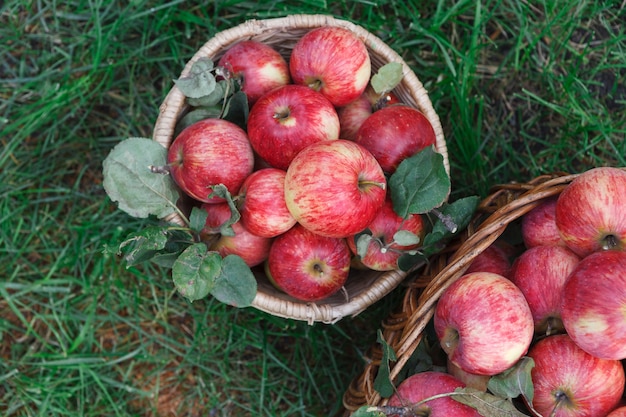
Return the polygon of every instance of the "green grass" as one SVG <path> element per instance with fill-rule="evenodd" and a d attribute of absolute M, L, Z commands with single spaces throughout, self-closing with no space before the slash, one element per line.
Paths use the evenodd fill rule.
<path fill-rule="evenodd" d="M 146 223 L 122 214 L 107 198 L 101 186 L 101 162 L 115 144 L 129 136 L 150 136 L 160 103 L 187 60 L 213 34 L 250 18 L 266 18 L 295 13 L 327 13 L 353 20 L 379 36 L 403 56 L 424 83 L 443 124 L 448 142 L 455 198 L 472 194 L 484 196 L 495 183 L 528 180 L 538 175 L 556 171 L 580 172 L 598 165 L 626 166 L 626 35 L 622 23 L 626 12 L 623 3 L 563 0 L 554 2 L 407 0 L 355 1 L 230 1 L 205 3 L 136 1 L 119 3 L 108 0 L 66 2 L 5 0 L 0 7 L 0 277 L 0 414 L 8 416 L 93 416 L 161 415 L 218 416 L 225 415 L 308 416 L 332 415 L 341 410 L 341 398 L 350 380 L 362 370 L 365 350 L 375 342 L 376 329 L 401 294 L 401 289 L 356 318 L 347 318 L 334 325 L 313 325 L 276 318 L 251 309 L 237 310 L 209 300 L 189 304 L 174 293 L 167 271 L 148 266 L 126 270 L 118 258 L 103 251 Z"/>

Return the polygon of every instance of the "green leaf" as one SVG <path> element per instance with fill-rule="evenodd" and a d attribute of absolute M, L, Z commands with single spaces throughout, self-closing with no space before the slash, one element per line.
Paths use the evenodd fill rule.
<path fill-rule="evenodd" d="M 427 257 L 420 249 L 414 253 L 405 253 L 401 255 L 398 259 L 397 264 L 399 269 L 406 272 L 410 270 L 414 267 L 419 264 L 423 264 L 427 261 Z"/>
<path fill-rule="evenodd" d="M 201 120 L 212 118 L 218 118 L 221 116 L 222 108 L 218 106 L 214 107 L 200 107 L 192 110 L 186 114 L 177 122 L 175 131 L 174 135 L 175 137 L 183 130 L 187 127 Z"/>
<path fill-rule="evenodd" d="M 357 255 L 362 258 L 366 256 L 370 243 L 374 239 L 372 235 L 364 233 L 355 236 L 356 241 L 355 242 L 357 251 Z"/>
<path fill-rule="evenodd" d="M 176 85 L 186 97 L 193 98 L 198 98 L 209 95 L 216 89 L 216 80 L 213 71 L 213 61 L 208 58 L 201 58 L 192 65 L 189 75 L 185 77 L 182 77 L 174 81 Z"/>
<path fill-rule="evenodd" d="M 440 213 L 453 221 L 457 228 L 456 232 L 452 232 L 444 223 L 440 218 L 435 223 L 431 231 L 424 237 L 424 246 L 427 256 L 433 253 L 432 250 L 437 248 L 437 243 L 452 236 L 465 229 L 473 217 L 479 202 L 479 196 L 469 196 L 458 200 L 452 203 L 443 206 Z"/>
<path fill-rule="evenodd" d="M 231 96 L 227 101 L 222 118 L 231 122 L 239 126 L 243 129 L 246 129 L 249 110 L 249 107 L 247 95 L 242 91 L 238 91 Z"/>
<path fill-rule="evenodd" d="M 151 167 L 161 167 L 167 164 L 167 150 L 160 144 L 153 140 L 145 138 L 128 138 L 116 145 L 103 162 L 103 185 L 106 192 L 113 202 L 117 202 L 119 208 L 134 217 L 143 218 L 153 215 L 162 218 L 176 211 L 176 202 L 179 197 L 179 191 L 170 175 L 152 172 Z"/>
<path fill-rule="evenodd" d="M 207 296 L 213 288 L 216 280 L 221 271 L 222 257 L 216 252 L 208 251 L 205 243 L 197 243 L 184 250 L 176 260 L 172 267 L 172 276 L 175 286 L 179 293 L 191 301 L 201 299 Z"/>
<path fill-rule="evenodd" d="M 399 230 L 394 234 L 393 239 L 397 245 L 404 246 L 417 245 L 420 241 L 419 236 L 409 231 L 405 230 Z"/>
<path fill-rule="evenodd" d="M 411 214 L 422 214 L 442 205 L 450 193 L 451 187 L 450 179 L 445 169 L 442 155 L 435 151 L 434 146 L 430 146 L 402 161 L 395 172 L 390 176 L 389 185 L 393 207 L 397 214 L 406 219 Z"/>
<path fill-rule="evenodd" d="M 223 260 L 220 274 L 216 277 L 214 285 L 210 292 L 212 296 L 224 303 L 237 307 L 247 307 L 251 305 L 257 293 L 257 282 L 255 277 L 250 269 L 245 263 L 241 257 L 234 255 L 227 255 Z"/>
<path fill-rule="evenodd" d="M 212 107 L 216 106 L 224 100 L 227 94 L 231 90 L 229 86 L 229 81 L 225 80 L 221 80 L 216 83 L 214 90 L 210 94 L 200 97 L 195 98 L 193 97 L 187 97 L 187 102 L 190 106 L 195 107 Z"/>
<path fill-rule="evenodd" d="M 205 228 L 208 215 L 207 211 L 201 208 L 197 207 L 193 207 L 191 211 L 189 219 L 190 223 L 190 229 L 195 232 L 199 233 Z"/>
<path fill-rule="evenodd" d="M 404 75 L 403 72 L 402 64 L 395 62 L 390 62 L 381 67 L 376 74 L 372 76 L 371 85 L 375 92 L 382 95 L 392 90 L 401 82 Z"/>
<path fill-rule="evenodd" d="M 359 408 L 352 413 L 350 417 L 385 417 L 388 415 L 375 406 L 370 406 L 366 405 Z"/>
<path fill-rule="evenodd" d="M 451 398 L 461 403 L 469 406 L 477 410 L 480 415 L 484 417 L 527 417 L 527 415 L 517 410 L 512 402 L 508 400 L 486 392 L 466 387 L 467 388 L 456 388 Z"/>
<path fill-rule="evenodd" d="M 382 397 L 387 398 L 394 394 L 395 388 L 390 378 L 390 361 L 396 361 L 397 359 L 396 355 L 392 348 L 385 341 L 381 330 L 378 330 L 377 335 L 377 342 L 382 345 L 382 357 L 378 372 L 374 381 L 374 388 Z"/>
<path fill-rule="evenodd" d="M 225 199 L 228 204 L 231 211 L 231 215 L 230 219 L 223 223 L 220 227 L 220 234 L 227 236 L 234 236 L 234 230 L 232 229 L 232 225 L 240 220 L 240 214 L 232 197 L 226 186 L 222 184 L 219 184 L 212 186 L 212 192 L 209 197 L 219 197 Z"/>
<path fill-rule="evenodd" d="M 489 391 L 498 396 L 504 398 L 515 398 L 521 395 L 532 403 L 534 396 L 534 388 L 531 376 L 531 372 L 535 365 L 534 360 L 529 357 L 523 357 L 512 367 L 500 374 L 494 376 L 489 379 L 487 387 Z"/>
<path fill-rule="evenodd" d="M 168 239 L 166 226 L 149 226 L 140 231 L 129 234 L 127 238 L 120 244 L 119 249 L 120 251 L 128 246 L 129 250 L 124 257 L 127 265 L 127 268 L 149 260 L 165 248 Z"/>

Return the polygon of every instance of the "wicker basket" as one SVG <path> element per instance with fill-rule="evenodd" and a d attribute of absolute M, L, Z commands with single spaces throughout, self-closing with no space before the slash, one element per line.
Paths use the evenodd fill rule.
<path fill-rule="evenodd" d="M 404 77 L 402 82 L 394 91 L 401 101 L 418 109 L 425 114 L 433 126 L 436 134 L 436 150 L 444 156 L 445 169 L 449 172 L 449 165 L 446 145 L 440 121 L 421 82 L 399 55 L 378 38 L 361 27 L 352 23 L 324 15 L 293 15 L 288 17 L 262 20 L 250 20 L 230 29 L 218 33 L 200 48 L 186 65 L 180 76 L 187 76 L 194 62 L 203 56 L 218 60 L 228 47 L 241 40 L 253 39 L 261 41 L 272 46 L 286 58 L 299 38 L 309 30 L 322 26 L 337 26 L 347 28 L 359 36 L 369 49 L 373 74 L 383 65 L 390 62 L 402 62 L 404 69 Z M 407 276 L 407 272 L 393 271 L 385 273 L 370 271 L 353 271 L 345 286 L 348 298 L 342 292 L 319 303 L 300 302 L 276 290 L 269 282 L 262 271 L 256 271 L 258 282 L 258 291 L 253 303 L 253 307 L 276 316 L 306 321 L 311 324 L 315 322 L 333 323 L 344 317 L 358 314 L 390 292 Z M 170 91 L 160 107 L 160 112 L 154 128 L 153 139 L 167 147 L 172 143 L 176 123 L 188 109 L 184 95 L 175 85 Z M 165 220 L 182 225 L 182 219 L 177 215 L 172 215 Z"/>
<path fill-rule="evenodd" d="M 490 196 L 481 202 L 474 220 L 461 236 L 447 246 L 446 250 L 433 258 L 421 276 L 407 284 L 408 288 L 398 309 L 383 321 L 382 330 L 384 339 L 396 353 L 397 361 L 390 363 L 391 370 L 390 375 L 392 381 L 397 385 L 397 378 L 422 339 L 423 331 L 433 316 L 436 304 L 445 289 L 457 279 L 462 276 L 473 260 L 501 236 L 506 229 L 543 201 L 553 196 L 557 196 L 577 175 L 560 173 L 538 177 L 527 183 L 516 183 L 495 186 Z M 364 405 L 384 406 L 388 400 L 381 397 L 374 388 L 374 383 L 382 358 L 381 346 L 377 344 L 371 347 L 368 354 L 368 362 L 363 372 L 354 379 L 344 394 L 343 401 L 346 415 Z"/>

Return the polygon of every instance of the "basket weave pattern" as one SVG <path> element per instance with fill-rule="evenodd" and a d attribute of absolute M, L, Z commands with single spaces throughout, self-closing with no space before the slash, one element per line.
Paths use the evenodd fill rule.
<path fill-rule="evenodd" d="M 437 151 L 443 155 L 445 168 L 449 172 L 448 154 L 439 117 L 434 110 L 427 92 L 420 81 L 398 54 L 378 38 L 358 25 L 326 15 L 293 15 L 282 18 L 262 20 L 250 20 L 230 29 L 218 33 L 200 48 L 188 62 L 181 73 L 181 77 L 188 75 L 192 66 L 199 58 L 210 57 L 216 62 L 229 47 L 239 41 L 251 39 L 260 41 L 273 47 L 288 60 L 291 50 L 300 37 L 311 29 L 322 26 L 335 26 L 347 28 L 360 37 L 368 49 L 372 65 L 372 75 L 384 64 L 395 61 L 403 65 L 404 75 L 403 82 L 393 90 L 401 101 L 418 109 L 427 117 L 435 130 Z M 318 303 L 308 303 L 300 302 L 276 290 L 269 282 L 262 272 L 256 272 L 258 284 L 258 291 L 253 303 L 253 307 L 277 316 L 312 322 L 333 323 L 346 316 L 358 314 L 393 290 L 407 276 L 406 272 L 398 271 L 382 272 L 368 271 L 355 271 L 350 277 L 345 287 L 346 293 L 338 294 Z M 167 95 L 160 107 L 160 112 L 153 131 L 153 139 L 167 148 L 171 144 L 177 122 L 189 109 L 181 91 L 175 85 Z M 183 220 L 175 213 L 164 220 L 183 225 Z"/>
<path fill-rule="evenodd" d="M 390 377 L 394 384 L 400 372 L 420 343 L 424 329 L 434 314 L 436 303 L 446 288 L 463 275 L 474 259 L 498 239 L 509 225 L 523 216 L 546 199 L 558 195 L 578 175 L 558 174 L 540 176 L 527 183 L 513 183 L 494 187 L 491 194 L 479 205 L 476 216 L 466 231 L 447 247 L 445 251 L 432 258 L 422 274 L 412 282 L 407 284 L 407 290 L 398 309 L 382 322 L 382 331 L 384 339 L 397 355 L 397 361 L 390 363 Z M 343 399 L 346 415 L 364 405 L 386 405 L 387 399 L 381 397 L 374 388 L 374 381 L 381 363 L 383 353 L 379 344 L 375 344 L 369 350 L 368 361 L 363 372 L 354 379 L 345 393 Z"/>

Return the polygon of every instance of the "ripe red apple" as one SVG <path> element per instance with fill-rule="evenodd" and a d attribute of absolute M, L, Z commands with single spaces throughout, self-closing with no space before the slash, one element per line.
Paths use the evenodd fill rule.
<path fill-rule="evenodd" d="M 599 359 L 581 350 L 567 334 L 549 336 L 536 342 L 527 355 L 534 360 L 535 365 L 531 372 L 531 376 L 534 388 L 533 408 L 543 416 L 565 417 L 594 416 L 603 417 L 618 404 L 624 390 L 625 379 L 623 367 L 619 361 Z"/>
<path fill-rule="evenodd" d="M 342 288 L 348 278 L 351 256 L 350 251 L 344 239 L 325 237 L 314 233 L 297 224 L 282 235 L 275 238 L 271 246 L 266 265 L 266 273 L 271 282 L 278 288 L 294 298 L 304 301 L 316 301 L 321 300 L 333 294 Z"/>
<path fill-rule="evenodd" d="M 623 406 L 619 407 L 610 412 L 606 417 L 626 417 L 626 406 Z"/>
<path fill-rule="evenodd" d="M 535 325 L 535 331 L 539 334 L 550 334 L 563 331 L 563 327 L 560 310 L 562 297 L 566 280 L 579 263 L 580 259 L 576 254 L 566 247 L 555 245 L 536 246 L 526 250 L 514 261 L 510 277 L 511 281 L 518 286 L 524 295 L 532 312 Z"/>
<path fill-rule="evenodd" d="M 246 178 L 237 197 L 238 208 L 241 216 L 240 220 L 246 229 L 257 236 L 268 237 L 275 237 L 291 228 L 296 222 L 286 206 L 284 195 L 284 182 L 286 171 L 274 168 L 265 168 L 256 171 Z"/>
<path fill-rule="evenodd" d="M 505 249 L 504 245 L 498 242 L 494 242 L 482 252 L 475 257 L 466 270 L 465 274 L 476 272 L 491 272 L 508 278 L 510 273 L 511 264 L 510 257 L 510 249 Z"/>
<path fill-rule="evenodd" d="M 521 232 L 524 244 L 528 248 L 542 245 L 565 244 L 562 240 L 557 227 L 555 218 L 556 212 L 556 206 L 557 196 L 542 201 L 541 203 L 523 216 L 521 222 Z"/>
<path fill-rule="evenodd" d="M 307 86 L 322 93 L 337 107 L 343 106 L 355 100 L 363 93 L 369 82 L 371 73 L 371 64 L 369 54 L 365 45 L 361 39 L 348 29 L 330 26 L 325 26 L 311 30 L 301 37 L 295 45 L 291 54 L 289 64 L 291 76 L 294 83 Z"/>
<path fill-rule="evenodd" d="M 377 94 L 369 84 L 364 93 L 352 102 L 337 109 L 340 125 L 340 137 L 343 139 L 354 140 L 358 130 L 363 123 L 373 112 L 393 104 L 399 103 L 398 97 L 392 92 L 381 95 Z"/>
<path fill-rule="evenodd" d="M 201 207 L 207 211 L 207 218 L 202 235 L 209 245 L 209 249 L 218 252 L 223 258 L 230 254 L 240 256 L 249 267 L 257 266 L 265 261 L 268 257 L 272 239 L 255 235 L 250 232 L 243 226 L 241 222 L 237 222 L 232 225 L 234 236 L 222 235 L 219 234 L 219 227 L 230 218 L 231 212 L 228 203 L 212 204 L 203 203 Z"/>
<path fill-rule="evenodd" d="M 368 268 L 379 271 L 386 271 L 398 269 L 397 261 L 400 256 L 410 250 L 419 247 L 425 235 L 425 229 L 423 220 L 421 216 L 413 213 L 408 219 L 403 219 L 394 211 L 391 199 L 388 195 L 383 205 L 372 222 L 366 227 L 370 231 L 373 239 L 369 241 L 367 251 L 364 257 L 360 258 L 361 263 Z M 420 243 L 408 245 L 401 245 L 394 241 L 394 235 L 400 230 L 410 232 L 418 237 Z M 357 248 L 355 236 L 351 236 L 347 240 L 351 250 L 356 256 Z"/>
<path fill-rule="evenodd" d="M 591 254 L 582 259 L 565 284 L 564 293 L 561 309 L 562 321 L 567 332 L 576 343 L 584 350 L 597 357 L 607 359 L 626 359 L 626 251 L 609 250 Z"/>
<path fill-rule="evenodd" d="M 416 109 L 402 104 L 389 106 L 375 112 L 363 122 L 357 133 L 355 141 L 370 151 L 378 161 L 385 172 L 391 174 L 395 171 L 400 162 L 427 147 L 436 143 L 436 135 L 430 122 L 423 113 Z"/>
<path fill-rule="evenodd" d="M 452 375 L 443 372 L 433 371 L 427 371 L 414 374 L 407 378 L 398 385 L 397 390 L 388 401 L 388 406 L 405 406 L 414 404 L 431 397 L 443 394 L 454 392 L 456 388 L 464 388 L 465 384 Z M 456 401 L 450 396 L 444 396 L 426 402 L 418 407 L 413 413 L 407 415 L 438 417 L 480 417 L 480 415 L 474 408 Z"/>
<path fill-rule="evenodd" d="M 585 172 L 576 177 L 560 194 L 556 206 L 556 224 L 562 238 L 567 246 L 582 257 L 596 251 L 608 249 L 626 249 L 626 171 L 617 168 L 607 167 L 598 167 Z"/>
<path fill-rule="evenodd" d="M 487 272 L 477 272 L 464 275 L 450 285 L 443 293 L 436 306 L 434 318 L 434 326 L 442 348 L 447 354 L 450 360 L 466 372 L 482 375 L 494 375 L 504 371 L 516 363 L 527 351 L 534 335 L 534 325 L 531 311 L 521 291 L 509 280 L 502 276 Z"/>
<path fill-rule="evenodd" d="M 232 195 L 236 194 L 246 177 L 253 171 L 254 163 L 254 154 L 247 136 L 243 129 L 228 121 L 221 119 L 212 118 L 202 120 L 191 125 L 181 131 L 169 148 L 167 159 L 173 179 L 186 194 L 199 201 L 212 203 L 223 202 L 222 198 L 208 197 L 212 192 L 211 187 L 218 184 L 223 184 Z"/>
<path fill-rule="evenodd" d="M 312 143 L 338 139 L 340 126 L 338 117 L 335 108 L 322 94 L 304 86 L 290 84 L 273 90 L 261 97 L 251 109 L 248 118 L 247 127 L 251 145 L 261 158 L 273 167 L 285 170 L 299 151 Z"/>
<path fill-rule="evenodd" d="M 285 198 L 287 206 L 293 217 L 306 228 L 316 233 L 330 237 L 348 237 L 360 232 L 369 225 L 385 202 L 386 192 L 386 180 L 382 170 L 372 155 L 364 148 L 353 141 L 341 140 L 325 141 L 314 143 L 303 150 L 296 156 L 287 170 L 285 181 Z"/>
<path fill-rule="evenodd" d="M 228 48 L 218 62 L 218 66 L 227 69 L 233 77 L 240 82 L 242 91 L 246 93 L 250 107 L 264 94 L 273 89 L 291 82 L 288 65 L 285 59 L 271 46 L 255 40 L 245 40 L 237 43 Z"/>

